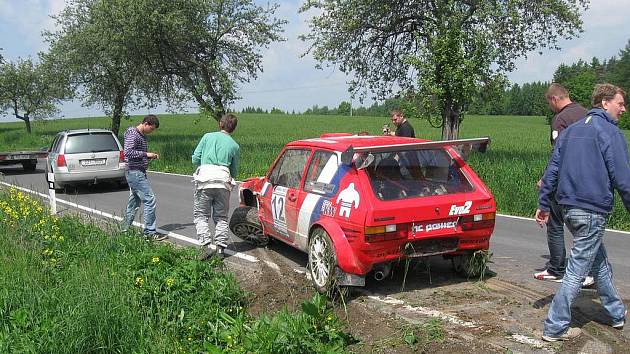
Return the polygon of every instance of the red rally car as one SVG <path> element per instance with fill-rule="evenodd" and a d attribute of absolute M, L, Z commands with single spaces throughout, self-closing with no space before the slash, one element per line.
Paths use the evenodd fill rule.
<path fill-rule="evenodd" d="M 490 138 L 468 139 L 435 142 L 411 138 L 384 136 L 364 136 L 336 133 L 289 143 L 284 147 L 265 176 L 245 180 L 240 186 L 240 207 L 235 210 L 230 220 L 230 229 L 238 237 L 258 245 L 265 245 L 270 237 L 284 242 L 308 254 L 308 268 L 313 282 L 318 292 L 327 292 L 336 286 L 364 286 L 366 276 L 370 271 L 378 281 L 388 275 L 392 262 L 407 258 L 440 255 L 452 259 L 457 272 L 466 272 L 474 251 L 488 249 L 495 222 L 496 205 L 493 195 L 464 160 L 472 150 L 484 152 Z"/>

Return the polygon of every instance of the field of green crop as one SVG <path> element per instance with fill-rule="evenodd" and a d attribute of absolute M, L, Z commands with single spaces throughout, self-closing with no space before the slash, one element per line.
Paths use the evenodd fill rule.
<path fill-rule="evenodd" d="M 486 136 L 491 137 L 492 141 L 489 151 L 485 154 L 472 155 L 470 162 L 495 195 L 499 212 L 532 217 L 537 204 L 536 182 L 542 174 L 551 151 L 549 140 L 549 127 L 543 117 L 493 116 L 469 116 L 462 122 L 460 138 Z M 363 130 L 379 136 L 383 123 L 389 123 L 388 118 L 361 117 L 321 116 L 251 114 L 240 114 L 238 127 L 233 136 L 241 147 L 241 165 L 239 179 L 264 174 L 282 146 L 290 141 L 331 132 L 345 132 L 356 133 Z M 200 137 L 206 132 L 216 130 L 216 122 L 207 120 L 195 114 L 185 115 L 160 115 L 161 127 L 149 139 L 150 150 L 160 153 L 161 159 L 152 163 L 150 168 L 154 170 L 190 174 L 193 170 L 190 157 Z M 107 118 L 91 118 L 87 119 L 72 119 L 34 122 L 32 136 L 27 136 L 23 123 L 10 123 L 0 124 L 0 150 L 14 150 L 18 148 L 37 148 L 49 145 L 55 133 L 59 130 L 90 127 L 108 128 L 110 124 Z M 614 213 L 610 218 L 609 227 L 617 229 L 630 230 L 630 218 L 617 197 Z M 433 128 L 425 121 L 411 120 L 418 138 L 437 139 L 442 135 L 440 129 Z M 137 124 L 141 117 L 135 116 L 121 124 L 121 135 L 126 127 Z M 626 136 L 630 138 L 630 132 L 625 131 Z"/>

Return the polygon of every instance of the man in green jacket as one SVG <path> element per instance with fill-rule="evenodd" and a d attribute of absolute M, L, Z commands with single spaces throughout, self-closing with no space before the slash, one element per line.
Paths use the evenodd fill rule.
<path fill-rule="evenodd" d="M 230 192 L 238 172 L 240 148 L 230 135 L 237 127 L 237 117 L 232 114 L 224 114 L 219 121 L 220 132 L 205 133 L 192 154 L 192 163 L 198 167 L 193 175 L 195 188 L 194 197 L 193 216 L 198 238 L 202 247 L 209 247 L 212 242 L 216 248 L 216 252 L 219 257 L 224 257 L 224 251 L 229 242 L 227 215 L 228 217 Z M 211 237 L 208 222 L 211 216 L 215 224 L 214 237 Z M 211 253 L 203 253 L 207 256 Z"/>

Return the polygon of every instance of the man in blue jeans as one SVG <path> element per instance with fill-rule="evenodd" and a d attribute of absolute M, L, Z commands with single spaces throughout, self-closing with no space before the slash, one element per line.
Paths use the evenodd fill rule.
<path fill-rule="evenodd" d="M 144 233 L 145 237 L 158 241 L 166 239 L 168 237 L 156 234 L 156 200 L 149 181 L 147 177 L 147 169 L 149 161 L 159 159 L 159 154 L 148 151 L 146 136 L 159 127 L 159 121 L 157 116 L 151 114 L 144 117 L 143 121 L 135 127 L 129 127 L 124 134 L 124 154 L 127 165 L 125 174 L 130 189 L 130 193 L 126 209 L 122 227 L 123 231 L 127 231 L 132 222 L 141 202 L 144 206 Z"/>
<path fill-rule="evenodd" d="M 555 190 L 556 201 L 561 207 L 564 221 L 574 238 L 574 242 L 563 281 L 550 306 L 544 325 L 543 340 L 550 341 L 567 340 L 578 337 L 581 333 L 580 328 L 570 328 L 571 318 L 571 306 L 580 291 L 582 282 L 590 271 L 594 277 L 601 303 L 611 320 L 611 327 L 623 329 L 627 311 L 613 283 L 611 266 L 608 261 L 603 239 L 607 216 L 612 212 L 614 189 L 618 191 L 625 208 L 630 211 L 630 167 L 627 145 L 623 134 L 616 125 L 620 116 L 625 110 L 624 92 L 619 87 L 608 84 L 596 85 L 592 98 L 592 108 L 585 118 L 568 127 L 558 138 L 551 159 L 544 175 L 539 197 L 539 206 L 536 212 L 536 221 L 542 226 L 546 224 L 550 213 L 550 198 Z"/>

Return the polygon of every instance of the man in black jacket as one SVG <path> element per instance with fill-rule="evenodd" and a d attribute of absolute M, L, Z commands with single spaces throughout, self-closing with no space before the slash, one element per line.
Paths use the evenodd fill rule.
<path fill-rule="evenodd" d="M 392 135 L 404 137 L 410 137 L 415 138 L 414 129 L 406 119 L 403 112 L 398 109 L 396 109 L 391 112 L 391 121 L 397 126 L 395 133 L 389 133 Z"/>
<path fill-rule="evenodd" d="M 561 282 L 565 272 L 566 264 L 566 250 L 565 246 L 563 220 L 561 213 L 561 209 L 555 201 L 555 197 L 552 196 L 551 201 L 550 217 L 547 223 L 547 238 L 550 255 L 549 260 L 546 265 L 545 269 L 534 274 L 534 279 Z M 568 91 L 562 86 L 556 83 L 552 83 L 546 91 L 545 96 L 550 108 L 555 114 L 551 122 L 550 142 L 553 147 L 557 138 L 564 129 L 586 116 L 587 110 L 579 104 L 571 101 Z M 583 286 L 591 286 L 594 282 L 593 277 L 589 275 L 584 280 Z M 542 183 L 542 178 L 537 185 L 540 190 Z"/>

